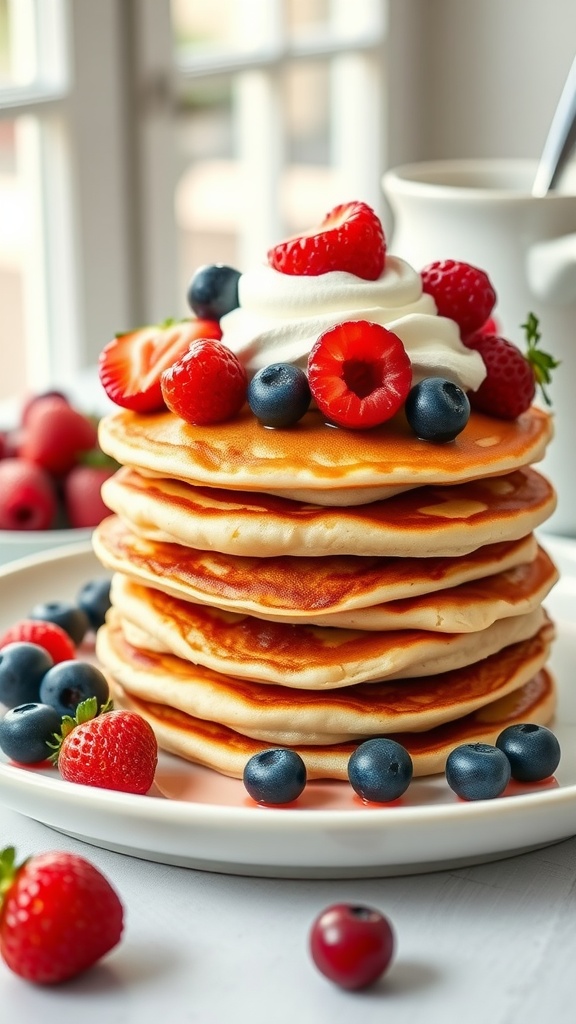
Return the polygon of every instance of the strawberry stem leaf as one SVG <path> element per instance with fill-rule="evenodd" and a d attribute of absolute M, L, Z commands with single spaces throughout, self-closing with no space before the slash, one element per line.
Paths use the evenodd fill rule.
<path fill-rule="evenodd" d="M 540 387 L 545 404 L 551 407 L 552 403 L 545 386 L 551 383 L 553 370 L 561 363 L 548 353 L 538 348 L 541 337 L 538 318 L 531 312 L 527 316 L 526 322 L 521 325 L 526 334 L 527 348 L 526 357 L 532 368 L 536 384 Z"/>
<path fill-rule="evenodd" d="M 12 886 L 18 871 L 22 865 L 16 865 L 16 852 L 14 846 L 4 848 L 0 853 L 0 907 L 2 906 L 3 898 Z"/>
<path fill-rule="evenodd" d="M 113 710 L 113 702 L 109 700 L 99 709 L 96 697 L 91 697 L 77 704 L 75 717 L 67 715 L 62 717 L 60 732 L 53 734 L 54 738 L 53 742 L 47 740 L 47 745 L 53 752 L 48 759 L 57 767 L 60 751 L 63 743 L 67 736 L 78 726 L 92 720 L 100 715 Z"/>

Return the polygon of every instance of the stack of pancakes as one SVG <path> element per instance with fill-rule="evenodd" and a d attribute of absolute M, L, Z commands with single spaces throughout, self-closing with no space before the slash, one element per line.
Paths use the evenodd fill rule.
<path fill-rule="evenodd" d="M 532 532 L 555 510 L 554 490 L 531 465 L 541 459 L 551 435 L 550 417 L 534 407 L 513 423 L 473 413 L 465 430 L 450 444 L 432 444 L 414 437 L 403 414 L 375 429 L 358 432 L 335 428 L 313 409 L 294 427 L 267 429 L 246 408 L 235 420 L 210 427 L 191 427 L 170 412 L 147 415 L 121 411 L 101 421 L 100 445 L 123 466 L 104 486 L 103 497 L 113 513 L 96 531 L 93 542 L 100 561 L 113 572 L 112 609 L 97 638 L 97 655 L 110 678 L 117 703 L 135 708 L 150 721 L 163 748 L 237 778 L 251 755 L 269 746 L 292 746 L 304 757 L 309 777 L 346 778 L 348 758 L 360 741 L 373 736 L 393 736 L 410 751 L 416 775 L 442 771 L 449 751 L 461 742 L 493 741 L 502 729 L 515 721 L 550 722 L 555 706 L 554 682 L 545 667 L 554 630 L 541 605 L 558 574 Z"/>

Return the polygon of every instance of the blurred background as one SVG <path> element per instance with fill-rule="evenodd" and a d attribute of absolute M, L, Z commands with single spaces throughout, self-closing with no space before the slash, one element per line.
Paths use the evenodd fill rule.
<path fill-rule="evenodd" d="M 383 170 L 401 162 L 444 157 L 497 156 L 538 157 L 576 47 L 576 2 L 569 0 L 328 0 L 0 0 L 0 402 L 50 387 L 76 384 L 114 332 L 186 313 L 185 292 L 191 273 L 203 262 L 226 262 L 240 269 L 263 258 L 270 243 L 318 222 L 335 203 L 365 199 L 386 219 L 380 185 Z"/>

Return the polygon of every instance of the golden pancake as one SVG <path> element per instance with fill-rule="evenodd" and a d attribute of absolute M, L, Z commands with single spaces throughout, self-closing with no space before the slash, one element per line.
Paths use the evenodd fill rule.
<path fill-rule="evenodd" d="M 389 677 L 404 678 L 438 673 L 470 664 L 511 644 L 536 635 L 546 616 L 541 608 L 526 614 L 500 620 L 485 629 L 472 633 L 450 634 L 419 630 L 363 631 L 271 622 L 190 603 L 136 583 L 117 573 L 113 578 L 111 590 L 112 604 L 120 613 L 126 638 L 140 648 L 170 652 L 186 660 L 241 678 L 277 683 L 288 687 L 316 689 L 333 688 Z"/>
<path fill-rule="evenodd" d="M 408 750 L 413 760 L 415 777 L 444 771 L 447 756 L 453 748 L 462 743 L 484 742 L 493 744 L 502 730 L 510 725 L 522 723 L 549 724 L 556 708 L 556 693 L 554 683 L 548 672 L 543 669 L 523 686 L 466 716 L 424 732 L 394 734 L 393 738 Z M 163 749 L 232 777 L 241 778 L 248 758 L 271 745 L 248 737 L 225 726 L 188 715 L 174 708 L 128 696 L 118 686 L 114 695 L 118 704 L 136 711 L 150 722 Z M 331 745 L 295 745 L 305 762 L 308 778 L 347 779 L 347 765 L 350 756 L 357 746 L 357 741 Z"/>
<path fill-rule="evenodd" d="M 175 597 L 268 620 L 368 629 L 416 628 L 455 632 L 483 629 L 499 618 L 531 611 L 539 605 L 559 576 L 549 557 L 537 545 L 533 535 L 516 542 L 488 546 L 460 559 L 417 559 L 367 558 L 352 556 L 313 558 L 280 557 L 259 559 L 204 552 L 173 544 L 161 544 L 135 535 L 118 517 L 110 516 L 95 531 L 92 542 L 99 560 L 108 568 Z M 389 594 L 394 600 L 382 600 Z"/>
<path fill-rule="evenodd" d="M 319 411 L 311 410 L 298 423 L 288 429 L 273 429 L 262 426 L 247 406 L 235 419 L 208 427 L 193 427 L 170 412 L 143 415 L 124 410 L 106 417 L 100 422 L 99 439 L 102 449 L 122 464 L 164 477 L 227 490 L 270 493 L 319 504 L 356 505 L 388 497 L 396 490 L 431 484 L 445 485 L 505 474 L 541 459 L 552 434 L 552 419 L 534 406 L 515 421 L 498 420 L 473 411 L 463 432 L 450 444 L 434 444 L 415 438 L 402 413 L 378 428 L 360 431 L 346 430 L 326 423 Z"/>
<path fill-rule="evenodd" d="M 97 655 L 106 672 L 126 693 L 143 700 L 168 705 L 195 717 L 225 725 L 247 736 L 278 745 L 329 744 L 387 733 L 426 730 L 469 713 L 523 685 L 545 664 L 554 630 L 547 622 L 533 638 L 513 645 L 468 667 L 429 677 L 420 677 L 407 682 L 366 683 L 333 691 L 295 690 L 272 684 L 265 687 L 256 682 L 213 672 L 172 655 L 140 650 L 126 640 L 119 616 L 113 612 L 97 636 Z"/>
<path fill-rule="evenodd" d="M 409 557 L 453 557 L 465 555 L 485 545 L 524 538 L 552 514 L 556 501 L 553 489 L 545 478 L 530 468 L 518 470 L 506 476 L 447 487 L 425 487 L 361 507 L 333 509 L 270 496 L 197 488 L 171 480 L 147 478 L 125 467 L 103 484 L 102 493 L 105 503 L 138 534 L 155 541 L 183 544 L 194 548 L 255 557 L 347 555 Z"/>

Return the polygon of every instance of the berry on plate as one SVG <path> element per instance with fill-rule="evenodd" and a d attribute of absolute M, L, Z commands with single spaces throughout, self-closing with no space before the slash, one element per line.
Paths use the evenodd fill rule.
<path fill-rule="evenodd" d="M 413 762 L 407 750 L 396 741 L 383 737 L 377 737 L 365 741 L 359 745 L 349 758 L 347 771 L 349 781 L 354 791 L 366 801 L 385 803 L 397 800 L 407 789 L 413 777 Z"/>
<path fill-rule="evenodd" d="M 9 708 L 31 701 L 38 701 L 40 684 L 44 676 L 54 665 L 53 658 L 45 649 L 35 643 L 14 641 L 0 646 L 0 703 Z"/>
<path fill-rule="evenodd" d="M 340 426 L 356 429 L 366 429 L 379 425 L 392 417 L 402 406 L 409 392 L 412 381 L 411 363 L 401 339 L 387 328 L 367 321 L 360 320 L 340 323 L 321 334 L 312 347 L 308 362 L 308 376 L 311 393 L 318 407 L 327 418 Z"/>
<path fill-rule="evenodd" d="M 310 931 L 310 952 L 316 967 L 330 980 L 346 990 L 357 990 L 365 988 L 377 981 L 389 967 L 394 954 L 395 938 L 391 923 L 380 911 L 369 906 L 341 903 L 327 907 L 315 920 Z"/>
<path fill-rule="evenodd" d="M 107 680 L 103 673 L 93 664 L 75 659 L 60 662 L 49 669 L 44 675 L 40 683 L 39 696 L 41 702 L 51 706 L 58 712 L 60 718 L 74 715 L 79 704 L 91 697 L 96 699 L 98 713 L 106 706 L 109 700 L 109 689 Z"/>
<path fill-rule="evenodd" d="M 48 759 L 51 755 L 50 744 L 61 727 L 61 715 L 51 706 L 37 701 L 21 704 L 9 709 L 0 721 L 0 747 L 6 756 L 20 764 L 37 764 Z"/>
<path fill-rule="evenodd" d="M 457 385 L 451 381 L 436 377 L 429 377 L 422 380 L 411 389 L 405 404 L 405 412 L 409 425 L 420 439 L 443 443 L 451 441 L 466 427 L 470 414 L 470 402 L 465 392 Z"/>
<path fill-rule="evenodd" d="M 294 750 L 285 748 L 268 748 L 252 756 L 245 765 L 243 776 L 244 787 L 255 802 L 271 805 L 279 805 L 292 802 L 300 796 L 306 786 L 307 776 L 305 764 L 300 755 Z"/>
<path fill-rule="evenodd" d="M 431 263 L 421 271 L 421 275 L 423 291 L 432 296 L 435 302 L 438 314 L 454 320 L 458 325 L 463 339 L 481 327 L 490 316 L 496 301 L 496 294 L 486 273 L 477 267 L 464 262 L 450 259 Z"/>
<path fill-rule="evenodd" d="M 470 801 L 495 798 L 501 795 L 510 781 L 511 775 L 510 763 L 504 752 L 497 747 L 484 743 L 479 743 L 463 744 L 453 749 L 448 756 L 445 769 L 447 784 L 462 799 Z"/>
<path fill-rule="evenodd" d="M 19 453 L 22 458 L 41 467 L 48 472 L 57 476 L 65 476 L 77 462 L 82 454 L 97 447 L 97 428 L 94 420 L 75 409 L 60 397 L 49 397 L 38 402 L 30 408 L 22 438 Z"/>
<path fill-rule="evenodd" d="M 72 602 L 60 600 L 53 600 L 46 602 L 39 602 L 28 612 L 28 617 L 33 620 L 55 623 L 67 632 L 75 646 L 80 646 L 89 628 L 88 616 L 77 605 Z"/>
<path fill-rule="evenodd" d="M 158 747 L 155 735 L 149 723 L 139 715 L 127 710 L 112 710 L 105 706 L 99 713 L 97 699 L 92 697 L 78 704 L 75 717 L 66 716 L 62 719 L 61 736 L 56 740 L 51 758 L 65 780 L 79 784 L 137 794 L 146 794 L 153 783 L 158 754 Z"/>
<path fill-rule="evenodd" d="M 276 363 L 263 368 L 256 373 L 248 385 L 247 400 L 253 413 L 263 425 L 274 427 L 287 427 L 299 421 L 309 408 L 311 399 L 310 389 L 306 373 L 297 366 L 284 363 Z"/>
<path fill-rule="evenodd" d="M 537 318 L 529 313 L 526 324 L 522 325 L 526 330 L 527 352 L 525 356 L 516 345 L 499 335 L 479 334 L 465 341 L 466 345 L 479 353 L 483 360 L 487 371 L 485 379 L 477 390 L 469 393 L 470 404 L 474 409 L 504 419 L 515 419 L 529 408 L 535 396 L 537 386 L 540 386 L 545 402 L 551 405 L 545 386 L 551 382 L 551 373 L 559 364 L 553 357 L 538 348 L 540 337 Z"/>
<path fill-rule="evenodd" d="M 560 761 L 561 752 L 557 736 L 544 726 L 528 723 L 508 726 L 497 738 L 496 745 L 506 756 L 510 762 L 512 778 L 521 782 L 536 782 L 550 777 L 555 771 Z"/>
<path fill-rule="evenodd" d="M 76 597 L 78 606 L 84 611 L 88 618 L 91 628 L 95 631 L 104 624 L 106 614 L 111 606 L 110 591 L 111 582 L 109 577 L 104 577 L 87 581 L 81 588 Z"/>
<path fill-rule="evenodd" d="M 0 638 L 0 650 L 8 644 L 21 641 L 38 645 L 46 650 L 51 657 L 54 663 L 74 658 L 76 653 L 76 648 L 68 633 L 56 623 L 30 619 L 26 619 L 18 621 L 8 628 Z"/>
<path fill-rule="evenodd" d="M 328 213 L 320 225 L 282 241 L 268 251 L 268 264 L 285 275 L 317 276 L 331 271 L 345 271 L 367 280 L 375 280 L 381 275 L 385 264 L 386 242 L 381 222 L 373 209 L 363 202 L 350 202 L 336 207 Z"/>
<path fill-rule="evenodd" d="M 9 968 L 27 981 L 39 984 L 56 984 L 67 980 L 92 966 L 117 945 L 121 938 L 123 927 L 123 906 L 117 893 L 101 872 L 92 864 L 80 856 L 62 851 L 47 852 L 33 856 L 17 866 L 14 847 L 8 847 L 0 855 L 0 954 Z"/>
<path fill-rule="evenodd" d="M 238 307 L 239 303 L 238 290 L 238 283 L 241 275 L 238 270 L 223 264 L 212 264 L 199 267 L 192 276 L 187 291 L 187 300 L 191 309 L 198 317 L 218 321 L 229 312 Z"/>
<path fill-rule="evenodd" d="M 56 495 L 51 479 L 42 467 L 19 457 L 0 460 L 0 529 L 9 530 L 42 530 L 51 528 L 55 518 L 57 509 Z"/>
<path fill-rule="evenodd" d="M 118 335 L 103 348 L 99 360 L 99 374 L 101 383 L 109 397 L 115 404 L 141 413 L 164 410 L 164 403 L 160 383 L 161 374 L 185 353 L 193 342 L 201 338 L 221 338 L 221 332 L 217 321 L 192 319 L 178 322 L 169 321 L 164 324 L 144 327 L 133 331 Z"/>
<path fill-rule="evenodd" d="M 188 351 L 162 374 L 161 385 L 164 402 L 172 412 L 192 425 L 207 425 L 219 423 L 232 418 L 238 414 L 246 399 L 247 379 L 245 368 L 233 352 L 217 340 L 204 339 L 194 342 Z"/>

